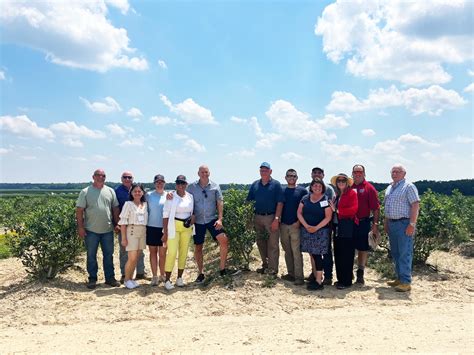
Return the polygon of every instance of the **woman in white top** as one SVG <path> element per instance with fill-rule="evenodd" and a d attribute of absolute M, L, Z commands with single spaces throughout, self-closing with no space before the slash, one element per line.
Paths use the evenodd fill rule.
<path fill-rule="evenodd" d="M 165 202 L 163 214 L 163 242 L 167 244 L 167 252 L 165 266 L 166 278 L 165 287 L 168 291 L 174 288 L 170 280 L 171 275 L 176 259 L 178 253 L 178 277 L 175 285 L 182 288 L 184 284 L 182 277 L 186 263 L 189 244 L 192 234 L 192 224 L 194 224 L 193 206 L 194 202 L 193 197 L 190 193 L 186 192 L 187 182 L 185 175 L 179 175 L 176 179 L 176 193 L 173 194 L 173 199 Z"/>
<path fill-rule="evenodd" d="M 140 252 L 146 248 L 146 243 L 145 239 L 146 233 L 146 226 L 148 218 L 147 203 L 146 203 L 144 187 L 138 184 L 132 184 L 130 192 L 130 201 L 125 202 L 120 217 L 119 224 L 121 228 L 122 242 L 122 246 L 125 247 L 128 254 L 128 260 L 125 266 L 125 275 L 124 284 L 126 288 L 131 289 L 138 287 L 138 283 L 132 279 L 134 270 L 135 270 Z"/>
<path fill-rule="evenodd" d="M 148 221 L 146 229 L 146 244 L 148 245 L 150 254 L 150 262 L 153 278 L 152 276 L 151 286 L 157 286 L 161 282 L 165 282 L 165 270 L 166 248 L 166 243 L 163 243 L 163 212 L 166 199 L 166 193 L 164 189 L 165 183 L 165 179 L 163 175 L 157 174 L 154 179 L 155 190 L 147 193 L 148 213 Z M 160 277 L 158 278 L 157 273 L 158 265 L 159 263 Z"/>

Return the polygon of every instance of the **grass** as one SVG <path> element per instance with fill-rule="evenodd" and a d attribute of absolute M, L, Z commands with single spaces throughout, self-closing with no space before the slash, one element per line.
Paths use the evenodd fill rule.
<path fill-rule="evenodd" d="M 382 277 L 389 278 L 393 278 L 395 277 L 393 265 L 392 261 L 388 254 L 387 250 L 383 249 L 378 249 L 375 251 L 370 253 L 368 261 L 368 266 L 373 269 L 377 271 Z"/>
<path fill-rule="evenodd" d="M 9 248 L 7 244 L 7 238 L 6 234 L 0 234 L 0 259 L 5 259 L 11 257 L 12 255 Z"/>

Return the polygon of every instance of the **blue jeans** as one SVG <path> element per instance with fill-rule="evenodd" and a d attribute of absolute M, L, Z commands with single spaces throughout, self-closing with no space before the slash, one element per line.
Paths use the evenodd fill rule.
<path fill-rule="evenodd" d="M 410 284 L 411 280 L 414 236 L 409 236 L 404 233 L 409 223 L 409 218 L 396 221 L 388 221 L 388 232 L 390 243 L 391 255 L 395 265 L 395 270 L 398 281 L 399 280 L 404 284 Z"/>
<path fill-rule="evenodd" d="M 121 232 L 119 232 L 118 235 L 119 252 L 119 256 L 121 275 L 124 276 L 125 274 L 125 266 L 128 260 L 128 252 L 124 249 L 126 248 L 121 245 Z M 136 270 L 138 275 L 139 274 L 145 274 L 144 254 L 141 250 L 140 253 L 138 257 Z"/>
<path fill-rule="evenodd" d="M 110 280 L 115 278 L 113 261 L 114 243 L 114 238 L 113 231 L 105 233 L 95 233 L 86 229 L 85 243 L 87 254 L 87 271 L 89 275 L 89 280 L 97 281 L 98 264 L 97 261 L 97 252 L 99 243 L 101 247 L 103 256 L 103 267 L 106 281 Z"/>

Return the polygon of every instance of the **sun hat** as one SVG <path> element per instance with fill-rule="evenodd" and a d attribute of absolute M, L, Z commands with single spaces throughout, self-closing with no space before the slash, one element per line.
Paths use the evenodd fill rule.
<path fill-rule="evenodd" d="M 337 186 L 337 182 L 336 182 L 338 178 L 343 178 L 347 180 L 348 181 L 348 185 L 349 187 L 353 185 L 353 179 L 345 174 L 343 173 L 339 173 L 331 178 L 331 183 L 333 186 Z"/>

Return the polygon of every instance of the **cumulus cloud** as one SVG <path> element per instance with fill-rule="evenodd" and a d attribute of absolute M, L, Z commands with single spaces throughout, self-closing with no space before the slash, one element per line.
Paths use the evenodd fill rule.
<path fill-rule="evenodd" d="M 174 139 L 179 140 L 184 142 L 182 144 L 184 148 L 184 151 L 195 152 L 201 153 L 206 151 L 206 148 L 195 140 L 184 134 L 178 133 L 173 135 Z"/>
<path fill-rule="evenodd" d="M 122 111 L 122 109 L 116 100 L 111 97 L 106 97 L 103 102 L 94 102 L 92 103 L 86 99 L 80 97 L 80 100 L 85 104 L 88 109 L 94 112 L 103 114 L 107 114 L 109 113 Z"/>
<path fill-rule="evenodd" d="M 75 148 L 82 148 L 84 145 L 80 139 L 72 137 L 64 137 L 61 141 L 64 145 Z"/>
<path fill-rule="evenodd" d="M 53 132 L 49 128 L 39 127 L 37 123 L 31 120 L 25 115 L 15 116 L 15 117 L 7 115 L 8 116 L 0 116 L 0 130 L 4 130 L 14 134 L 22 137 L 26 137 L 37 138 L 51 141 L 55 136 Z"/>
<path fill-rule="evenodd" d="M 254 150 L 242 149 L 241 150 L 233 152 L 226 154 L 230 157 L 239 158 L 239 159 L 250 158 L 255 156 L 255 152 Z"/>
<path fill-rule="evenodd" d="M 281 158 L 288 161 L 299 161 L 303 159 L 304 159 L 304 157 L 296 153 L 292 152 L 288 152 L 281 154 Z"/>
<path fill-rule="evenodd" d="M 362 135 L 367 136 L 365 137 L 370 137 L 375 135 L 377 133 L 372 129 L 364 129 L 362 130 L 361 131 Z"/>
<path fill-rule="evenodd" d="M 0 80 L 5 80 L 6 79 L 5 72 L 4 71 L 0 71 Z"/>
<path fill-rule="evenodd" d="M 268 149 L 273 147 L 274 143 L 282 139 L 283 138 L 281 134 L 270 132 L 264 132 L 261 127 L 258 121 L 257 117 L 252 117 L 248 119 L 236 117 L 237 116 L 232 116 L 229 120 L 238 124 L 243 124 L 248 126 L 252 128 L 252 130 L 255 134 L 257 139 L 255 147 L 259 149 L 265 148 Z"/>
<path fill-rule="evenodd" d="M 191 124 L 217 124 L 210 110 L 196 103 L 193 99 L 189 98 L 178 104 L 174 104 L 164 95 L 160 93 L 160 98 L 164 105 L 173 113 L 177 115 L 185 122 Z"/>
<path fill-rule="evenodd" d="M 141 136 L 136 136 L 138 137 L 130 137 L 124 140 L 118 144 L 119 146 L 124 147 L 140 147 L 144 145 L 145 137 Z"/>
<path fill-rule="evenodd" d="M 325 107 L 329 111 L 336 111 L 349 113 L 394 107 L 404 107 L 414 115 L 418 115 L 424 113 L 431 115 L 439 115 L 445 110 L 458 108 L 468 103 L 455 90 L 447 90 L 437 85 L 433 85 L 427 88 L 423 89 L 410 88 L 406 90 L 399 90 L 393 85 L 386 89 L 380 88 L 375 90 L 371 90 L 367 99 L 358 99 L 352 93 L 341 91 L 335 91 L 332 95 L 331 102 Z"/>
<path fill-rule="evenodd" d="M 134 56 L 135 49 L 130 47 L 130 41 L 126 29 L 114 27 L 108 17 L 107 4 L 117 7 L 125 14 L 128 10 L 128 2 L 116 0 L 105 1 L 45 1 L 5 0 L 0 3 L 0 23 L 3 41 L 22 45 L 44 52 L 47 60 L 59 65 L 101 72 L 105 72 L 113 68 L 125 68 L 135 70 L 148 70 L 148 61 L 142 56 Z"/>
<path fill-rule="evenodd" d="M 138 119 L 143 116 L 143 115 L 140 109 L 133 107 L 127 111 L 127 116 L 137 119 Z"/>
<path fill-rule="evenodd" d="M 309 114 L 299 111 L 294 105 L 287 101 L 283 100 L 274 101 L 266 113 L 267 116 L 278 133 L 290 138 L 306 141 L 314 140 L 319 141 L 331 140 L 337 137 L 333 134 L 328 134 L 321 126 L 321 124 L 311 119 Z"/>
<path fill-rule="evenodd" d="M 101 131 L 97 130 L 92 130 L 83 125 L 78 125 L 73 121 L 68 121 L 64 122 L 61 122 L 53 124 L 48 128 L 60 134 L 71 137 L 81 137 L 94 139 L 98 139 L 105 138 L 105 134 Z"/>
<path fill-rule="evenodd" d="M 158 63 L 161 68 L 166 70 L 167 69 L 168 69 L 166 62 L 163 60 L 159 60 Z"/>
<path fill-rule="evenodd" d="M 120 10 L 123 15 L 126 15 L 128 12 L 130 8 L 130 6 L 128 2 L 128 0 L 105 0 L 105 2 L 109 5 L 114 7 Z"/>
<path fill-rule="evenodd" d="M 125 136 L 130 129 L 131 128 L 125 128 L 115 123 L 111 124 L 109 124 L 106 126 L 110 133 L 110 134 L 115 135 L 121 136 Z"/>
<path fill-rule="evenodd" d="M 171 118 L 164 116 L 152 116 L 149 120 L 157 125 L 166 125 L 171 123 L 172 122 Z"/>
<path fill-rule="evenodd" d="M 465 144 L 470 144 L 474 142 L 474 139 L 471 137 L 466 136 L 462 136 L 458 135 L 455 140 L 456 143 Z"/>
<path fill-rule="evenodd" d="M 474 92 L 474 83 L 469 84 L 467 87 L 465 87 L 463 91 L 466 92 Z"/>
<path fill-rule="evenodd" d="M 317 121 L 320 125 L 326 129 L 339 129 L 348 127 L 349 125 L 345 118 L 331 114 L 326 114 L 325 117 Z"/>
<path fill-rule="evenodd" d="M 443 67 L 443 64 L 462 63 L 473 59 L 474 38 L 472 34 L 472 14 L 474 10 L 474 2 L 469 0 L 449 1 L 442 0 L 422 1 L 360 1 L 338 1 L 327 6 L 324 10 L 315 27 L 315 34 L 322 36 L 324 52 L 331 61 L 338 63 L 345 60 L 346 70 L 356 76 L 372 79 L 396 80 L 409 85 L 443 84 L 450 81 L 451 77 Z"/>

